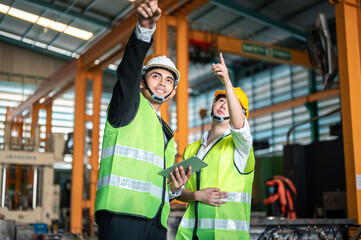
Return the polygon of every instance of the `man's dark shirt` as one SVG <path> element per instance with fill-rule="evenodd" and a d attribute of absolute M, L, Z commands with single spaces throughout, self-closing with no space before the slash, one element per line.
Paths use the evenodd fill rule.
<path fill-rule="evenodd" d="M 114 87 L 111 101 L 109 105 L 107 120 L 114 127 L 120 127 L 128 125 L 134 118 L 138 109 L 140 101 L 139 89 L 142 78 L 142 73 L 143 61 L 148 51 L 152 44 L 153 38 L 150 43 L 137 39 L 134 30 L 127 44 L 122 60 L 117 69 L 117 81 Z"/>

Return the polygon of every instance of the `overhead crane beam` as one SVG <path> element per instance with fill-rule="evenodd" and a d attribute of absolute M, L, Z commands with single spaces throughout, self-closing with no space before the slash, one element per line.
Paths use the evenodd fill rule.
<path fill-rule="evenodd" d="M 270 45 L 260 43 L 237 38 L 214 34 L 194 30 L 189 32 L 193 40 L 206 41 L 210 42 L 215 39 L 216 43 L 217 50 L 221 52 L 236 54 L 246 57 L 259 60 L 265 60 L 269 62 L 277 63 L 281 64 L 298 65 L 306 67 L 311 69 L 311 64 L 309 60 L 308 53 L 307 51 L 302 51 Z"/>
<path fill-rule="evenodd" d="M 222 35 L 213 34 L 201 31 L 190 30 L 189 35 L 192 40 L 195 40 L 211 42 L 215 35 L 216 37 L 216 44 L 218 51 L 223 52 L 240 55 L 246 57 L 259 60 L 267 60 L 265 61 L 281 64 L 285 64 L 301 66 L 309 68 L 312 68 L 308 55 L 308 51 L 301 51 L 287 48 L 264 44 L 257 42 L 250 41 L 242 39 L 234 38 Z M 102 61 L 100 65 L 104 67 L 108 65 L 114 60 L 121 58 L 123 54 L 123 50 L 121 49 L 111 55 L 106 62 Z M 177 21 L 172 17 L 168 17 L 167 20 L 169 26 L 177 27 Z M 121 44 L 124 45 L 125 43 Z"/>

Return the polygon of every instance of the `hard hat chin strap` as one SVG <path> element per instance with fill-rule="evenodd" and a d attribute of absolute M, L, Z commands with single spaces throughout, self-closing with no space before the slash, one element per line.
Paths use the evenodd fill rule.
<path fill-rule="evenodd" d="M 225 120 L 227 120 L 231 118 L 229 117 L 221 117 L 213 113 L 213 110 L 211 113 L 211 117 L 216 121 L 221 123 Z"/>
<path fill-rule="evenodd" d="M 145 85 L 145 89 L 148 90 L 153 100 L 159 103 L 161 103 L 165 102 L 168 97 L 173 93 L 171 92 L 167 95 L 164 97 L 159 96 L 153 93 L 151 89 L 149 87 L 144 77 L 143 80 Z"/>

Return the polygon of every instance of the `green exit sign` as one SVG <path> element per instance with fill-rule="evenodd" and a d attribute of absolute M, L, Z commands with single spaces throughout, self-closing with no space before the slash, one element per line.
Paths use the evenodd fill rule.
<path fill-rule="evenodd" d="M 243 41 L 242 46 L 242 51 L 246 53 L 249 53 L 264 56 L 271 57 L 284 60 L 291 60 L 291 52 L 286 50 L 282 50 L 271 47 L 262 46 L 254 44 L 248 43 L 244 43 Z"/>

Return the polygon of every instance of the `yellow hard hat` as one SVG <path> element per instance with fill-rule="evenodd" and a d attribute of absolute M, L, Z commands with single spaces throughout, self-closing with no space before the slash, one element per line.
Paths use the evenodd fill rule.
<path fill-rule="evenodd" d="M 246 114 L 245 115 L 247 119 L 249 115 L 249 111 L 248 100 L 247 95 L 240 89 L 242 88 L 236 87 L 238 88 L 234 88 L 235 94 L 236 92 L 237 97 L 240 102 L 242 107 L 246 110 Z M 215 100 L 216 99 L 218 95 L 226 95 L 225 90 L 217 90 L 214 95 Z"/>

